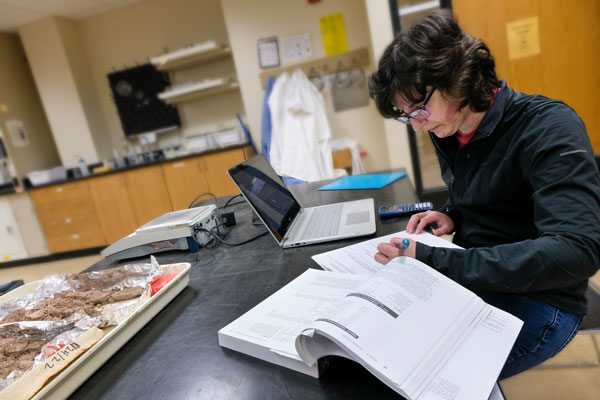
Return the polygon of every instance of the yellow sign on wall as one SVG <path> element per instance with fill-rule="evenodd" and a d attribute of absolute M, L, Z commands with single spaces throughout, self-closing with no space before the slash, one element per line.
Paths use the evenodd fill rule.
<path fill-rule="evenodd" d="M 348 46 L 347 42 L 344 22 L 342 13 L 338 13 L 319 18 L 322 38 L 326 57 L 346 52 L 348 51 Z"/>
<path fill-rule="evenodd" d="M 538 16 L 516 21 L 507 24 L 508 45 L 509 59 L 511 60 L 536 55 L 541 53 L 539 35 Z"/>

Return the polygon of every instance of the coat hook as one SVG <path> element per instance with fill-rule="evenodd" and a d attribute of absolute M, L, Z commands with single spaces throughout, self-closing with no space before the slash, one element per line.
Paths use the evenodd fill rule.
<path fill-rule="evenodd" d="M 344 66 L 342 61 L 339 61 L 337 67 L 335 78 L 335 85 L 340 88 L 345 88 L 349 86 L 351 84 L 350 73 Z"/>
<path fill-rule="evenodd" d="M 324 84 L 323 80 L 322 75 L 318 73 L 317 69 L 315 67 L 311 67 L 309 74 L 309 79 L 314 86 L 320 91 L 322 91 L 325 85 Z"/>
<path fill-rule="evenodd" d="M 350 77 L 350 84 L 356 86 L 362 84 L 365 79 L 365 74 L 363 68 L 360 67 L 356 58 L 354 57 L 353 56 L 350 70 L 351 68 Z"/>

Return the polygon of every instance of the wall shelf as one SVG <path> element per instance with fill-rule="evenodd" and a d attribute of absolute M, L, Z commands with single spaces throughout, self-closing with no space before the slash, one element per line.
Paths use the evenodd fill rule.
<path fill-rule="evenodd" d="M 231 79 L 218 78 L 220 79 L 208 80 L 192 84 L 187 84 L 179 86 L 158 94 L 158 97 L 168 103 L 178 103 L 197 99 L 210 96 L 239 88 L 239 84 Z"/>
<path fill-rule="evenodd" d="M 228 46 L 222 45 L 212 41 L 208 41 L 203 43 L 195 45 L 151 58 L 150 61 L 158 70 L 175 70 L 212 61 L 231 56 L 231 50 Z"/>

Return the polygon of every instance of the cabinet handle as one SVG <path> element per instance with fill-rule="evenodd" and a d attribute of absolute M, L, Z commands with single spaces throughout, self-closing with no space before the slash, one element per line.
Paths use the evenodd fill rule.
<path fill-rule="evenodd" d="M 65 219 L 65 223 L 66 223 L 68 224 L 72 222 L 72 219 L 69 217 Z"/>
<path fill-rule="evenodd" d="M 59 193 L 63 191 L 63 188 L 61 187 L 57 187 L 56 190 L 56 192 L 60 192 Z"/>
<path fill-rule="evenodd" d="M 79 237 L 79 234 L 73 234 L 72 237 L 72 239 L 79 239 L 80 235 Z"/>
<path fill-rule="evenodd" d="M 171 167 L 176 168 L 180 168 L 185 166 L 185 162 L 178 162 L 171 165 L 173 166 Z"/>

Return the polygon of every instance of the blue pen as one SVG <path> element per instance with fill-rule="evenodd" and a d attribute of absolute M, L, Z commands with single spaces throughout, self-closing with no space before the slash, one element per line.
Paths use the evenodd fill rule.
<path fill-rule="evenodd" d="M 403 239 L 401 243 L 397 244 L 396 245 L 397 248 L 404 251 L 405 250 L 410 246 L 410 241 L 407 239 Z"/>

